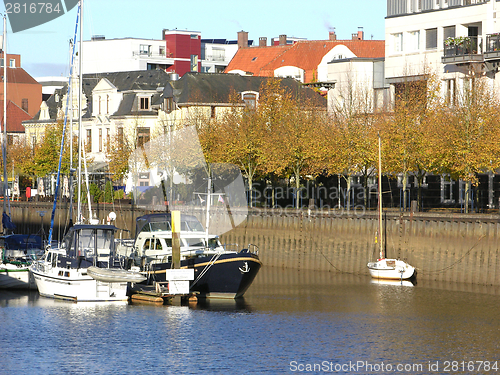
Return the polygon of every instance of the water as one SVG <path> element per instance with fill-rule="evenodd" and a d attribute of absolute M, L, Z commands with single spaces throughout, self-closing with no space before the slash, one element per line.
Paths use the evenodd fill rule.
<path fill-rule="evenodd" d="M 35 293 L 17 293 L 0 291 L 0 334 L 1 351 L 0 374 L 235 374 L 334 373 L 463 374 L 500 372 L 499 338 L 500 334 L 500 301 L 498 288 L 420 282 L 415 286 L 375 284 L 367 277 L 321 272 L 286 270 L 264 267 L 242 301 L 214 301 L 194 306 L 172 306 L 99 304 L 94 303 L 76 304 L 41 298 Z"/>

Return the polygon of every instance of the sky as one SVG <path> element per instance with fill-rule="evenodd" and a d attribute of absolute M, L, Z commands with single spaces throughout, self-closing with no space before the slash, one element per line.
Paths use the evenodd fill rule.
<path fill-rule="evenodd" d="M 268 37 L 268 45 L 271 38 L 276 38 L 281 34 L 311 40 L 328 39 L 328 31 L 334 27 L 338 39 L 348 39 L 362 26 L 366 39 L 384 40 L 384 20 L 386 13 L 386 0 L 254 0 L 250 2 L 235 0 L 228 1 L 186 0 L 177 1 L 165 0 L 84 0 L 83 27 L 83 40 L 90 40 L 92 35 L 104 35 L 106 39 L 132 37 L 150 39 L 161 39 L 163 29 L 177 29 L 201 32 L 202 39 L 217 38 L 236 40 L 238 31 L 247 30 L 249 39 L 257 45 L 259 37 Z M 73 38 L 77 13 L 77 6 L 58 18 L 33 28 L 13 33 L 9 22 L 7 22 L 7 53 L 21 54 L 21 66 L 34 78 L 46 76 L 69 76 L 69 41 Z M 0 5 L 0 13 L 5 14 L 4 1 Z"/>

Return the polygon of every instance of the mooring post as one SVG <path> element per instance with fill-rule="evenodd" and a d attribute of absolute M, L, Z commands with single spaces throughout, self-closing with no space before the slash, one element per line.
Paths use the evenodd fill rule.
<path fill-rule="evenodd" d="M 171 211 L 172 229 L 172 269 L 180 269 L 180 234 L 181 226 L 180 215 L 180 211 Z"/>

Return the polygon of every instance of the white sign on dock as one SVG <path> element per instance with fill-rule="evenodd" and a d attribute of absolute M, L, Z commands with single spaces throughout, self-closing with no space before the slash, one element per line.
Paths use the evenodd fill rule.
<path fill-rule="evenodd" d="M 181 295 L 189 294 L 189 281 L 185 280 L 173 280 L 169 281 L 168 286 L 169 294 L 175 295 L 178 294 L 183 294 Z"/>
<path fill-rule="evenodd" d="M 166 272 L 166 279 L 167 281 L 178 280 L 194 280 L 194 269 L 190 268 L 192 269 L 167 269 Z"/>

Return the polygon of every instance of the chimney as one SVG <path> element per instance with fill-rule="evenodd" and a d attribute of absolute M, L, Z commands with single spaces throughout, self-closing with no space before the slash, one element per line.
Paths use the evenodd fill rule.
<path fill-rule="evenodd" d="M 247 48 L 248 46 L 248 32 L 243 31 L 243 30 L 238 32 L 238 49 L 243 48 Z"/>
<path fill-rule="evenodd" d="M 266 47 L 267 45 L 267 37 L 260 37 L 259 40 L 259 47 Z"/>
<path fill-rule="evenodd" d="M 364 40 L 364 34 L 363 27 L 358 27 L 358 30 L 357 34 L 353 34 L 353 39 L 358 40 Z"/>
<path fill-rule="evenodd" d="M 283 34 L 279 36 L 279 45 L 286 45 L 287 43 L 287 38 L 286 34 Z"/>
<path fill-rule="evenodd" d="M 335 28 L 331 28 L 333 29 L 330 29 L 329 34 L 329 39 L 330 41 L 334 41 L 338 38 L 336 38 Z"/>

